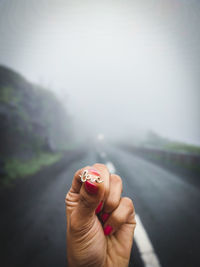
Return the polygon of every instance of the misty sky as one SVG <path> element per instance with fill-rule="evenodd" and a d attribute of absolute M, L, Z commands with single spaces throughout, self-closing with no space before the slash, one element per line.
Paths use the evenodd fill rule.
<path fill-rule="evenodd" d="M 25 76 L 29 80 L 50 88 L 64 101 L 79 128 L 80 132 L 88 130 L 93 133 L 103 132 L 106 136 L 121 137 L 129 137 L 147 130 L 155 131 L 163 136 L 177 140 L 200 144 L 200 9 L 200 0 L 136 0 L 128 1 L 62 0 L 0 0 L 0 63 L 16 70 Z"/>

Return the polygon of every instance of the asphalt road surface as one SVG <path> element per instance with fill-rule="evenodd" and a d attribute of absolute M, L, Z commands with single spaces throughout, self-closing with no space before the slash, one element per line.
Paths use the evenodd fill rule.
<path fill-rule="evenodd" d="M 67 266 L 66 259 L 66 244 L 65 240 L 66 224 L 64 199 L 66 193 L 69 189 L 74 172 L 83 166 L 97 162 L 108 164 L 111 171 L 115 171 L 122 177 L 124 186 L 123 194 L 132 198 L 135 206 L 138 220 L 138 232 L 135 238 L 129 266 L 140 267 L 146 266 L 159 267 L 200 267 L 200 188 L 196 187 L 188 181 L 156 165 L 118 148 L 101 146 L 97 149 L 93 149 L 75 152 L 66 155 L 62 162 L 42 171 L 33 177 L 18 180 L 14 187 L 0 190 L 0 207 L 1 211 L 0 222 L 1 231 L 0 244 L 0 267 L 62 267 Z M 149 255 L 152 260 L 148 261 Z"/>

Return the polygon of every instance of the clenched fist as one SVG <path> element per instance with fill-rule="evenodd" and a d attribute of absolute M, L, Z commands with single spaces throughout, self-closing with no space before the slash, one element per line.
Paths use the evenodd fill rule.
<path fill-rule="evenodd" d="M 114 174 L 110 174 L 106 166 L 102 164 L 94 164 L 96 165 L 86 167 L 76 172 L 72 182 L 72 186 L 66 196 L 67 231 L 67 256 L 69 267 L 124 267 L 128 266 L 132 246 L 134 231 L 136 225 L 134 207 L 131 199 L 125 197 L 121 198 L 122 188 L 122 181 L 120 177 Z"/>

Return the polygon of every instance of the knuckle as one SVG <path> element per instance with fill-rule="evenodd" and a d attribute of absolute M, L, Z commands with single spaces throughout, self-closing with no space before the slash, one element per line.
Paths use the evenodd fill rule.
<path fill-rule="evenodd" d="M 115 209 L 119 204 L 119 200 L 112 198 L 108 198 L 106 202 L 105 209 L 106 207 L 106 211 L 110 211 L 109 212 Z"/>
<path fill-rule="evenodd" d="M 131 213 L 134 213 L 135 212 L 133 202 L 130 198 L 126 197 L 124 197 L 123 200 L 125 206 L 129 209 Z"/>
<path fill-rule="evenodd" d="M 122 185 L 122 180 L 120 176 L 115 174 L 113 174 L 112 173 L 111 178 L 114 182 L 114 183 Z"/>
<path fill-rule="evenodd" d="M 68 206 L 69 200 L 70 199 L 69 196 L 69 192 L 68 192 L 65 197 L 65 202 L 66 206 Z"/>
<path fill-rule="evenodd" d="M 65 203 L 67 208 L 73 208 L 76 204 L 79 199 L 79 194 L 73 194 L 75 193 L 71 192 L 71 188 L 66 195 L 65 198 Z"/>
<path fill-rule="evenodd" d="M 124 224 L 125 223 L 125 219 L 123 215 L 113 213 L 115 214 L 112 215 L 112 219 L 115 223 L 115 224 L 119 226 L 120 225 Z"/>
<path fill-rule="evenodd" d="M 111 176 L 111 180 L 112 182 L 115 186 L 116 189 L 116 186 L 119 187 L 121 194 L 123 190 L 123 184 L 122 180 L 120 176 L 115 174 L 112 174 Z"/>

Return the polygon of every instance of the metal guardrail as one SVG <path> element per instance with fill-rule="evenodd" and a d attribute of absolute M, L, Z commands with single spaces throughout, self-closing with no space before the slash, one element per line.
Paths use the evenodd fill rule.
<path fill-rule="evenodd" d="M 159 159 L 166 162 L 172 162 L 180 164 L 180 165 L 197 166 L 200 168 L 200 155 L 187 153 L 176 152 L 164 150 L 153 148 L 138 147 L 134 146 L 130 146 L 124 145 L 123 147 L 132 152 L 147 158 Z"/>

